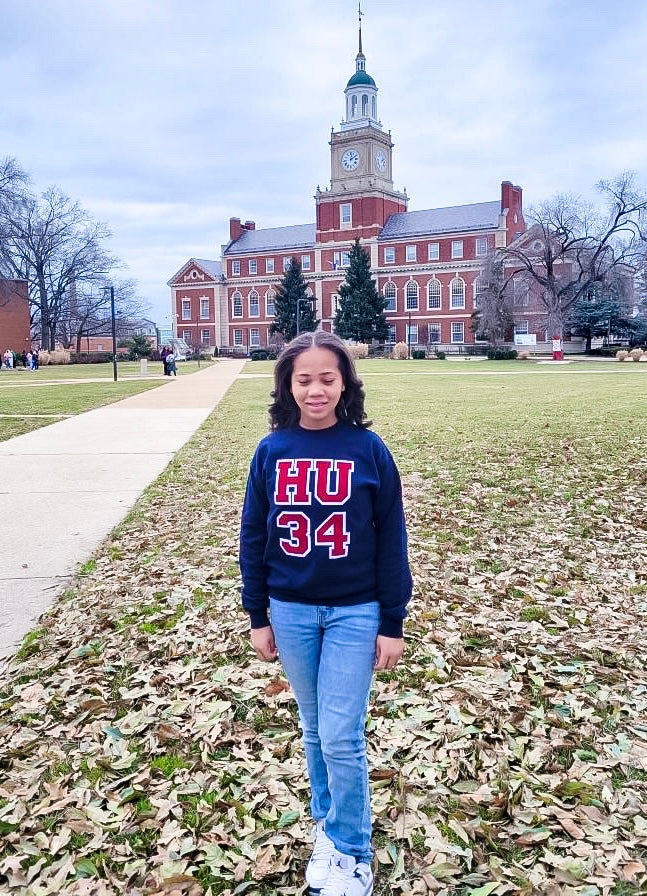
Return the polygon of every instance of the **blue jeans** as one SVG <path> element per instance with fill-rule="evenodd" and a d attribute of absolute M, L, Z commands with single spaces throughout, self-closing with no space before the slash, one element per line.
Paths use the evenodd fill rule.
<path fill-rule="evenodd" d="M 340 852 L 354 856 L 359 861 L 370 861 L 372 855 L 370 798 L 365 737 L 366 714 L 375 660 L 376 642 L 380 619 L 380 608 L 377 602 L 345 607 L 330 607 L 280 601 L 270 597 L 270 619 L 282 664 L 296 697 L 302 727 L 306 759 L 311 788 L 311 813 L 315 820 L 326 819 L 326 833 Z"/>

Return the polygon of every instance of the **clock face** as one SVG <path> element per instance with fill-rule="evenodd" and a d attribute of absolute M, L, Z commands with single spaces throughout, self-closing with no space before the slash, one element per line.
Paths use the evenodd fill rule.
<path fill-rule="evenodd" d="M 357 150 L 351 148 L 345 151 L 342 157 L 341 162 L 344 169 L 348 171 L 353 171 L 358 167 L 359 161 L 359 155 Z"/>
<path fill-rule="evenodd" d="M 375 159 L 378 170 L 383 172 L 386 168 L 387 161 L 386 156 L 384 152 L 381 150 L 377 152 Z"/>

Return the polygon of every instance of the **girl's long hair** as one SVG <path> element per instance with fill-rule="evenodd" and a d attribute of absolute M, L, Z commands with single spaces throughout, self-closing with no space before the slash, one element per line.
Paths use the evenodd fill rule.
<path fill-rule="evenodd" d="M 322 330 L 302 333 L 286 345 L 279 356 L 274 371 L 275 386 L 271 394 L 273 401 L 269 409 L 272 430 L 284 429 L 297 425 L 300 419 L 300 412 L 291 392 L 291 382 L 295 359 L 303 352 L 315 347 L 330 350 L 337 356 L 339 369 L 343 380 L 344 390 L 335 409 L 337 420 L 365 428 L 371 426 L 371 421 L 367 420 L 364 405 L 365 395 L 362 382 L 357 375 L 354 361 L 344 342 L 337 336 Z"/>

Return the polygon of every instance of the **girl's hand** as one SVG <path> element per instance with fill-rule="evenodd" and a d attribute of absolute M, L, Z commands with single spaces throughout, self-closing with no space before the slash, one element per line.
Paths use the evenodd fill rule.
<path fill-rule="evenodd" d="M 378 635 L 376 643 L 376 655 L 375 670 L 393 669 L 399 661 L 402 655 L 404 647 L 404 638 L 394 638 Z"/>
<path fill-rule="evenodd" d="M 252 645 L 258 657 L 263 660 L 270 662 L 276 660 L 278 653 L 272 628 L 269 625 L 259 629 L 251 629 L 251 639 Z"/>

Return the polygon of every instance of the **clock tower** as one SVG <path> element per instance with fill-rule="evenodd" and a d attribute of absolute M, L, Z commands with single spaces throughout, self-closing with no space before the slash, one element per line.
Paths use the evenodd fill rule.
<path fill-rule="evenodd" d="M 377 97 L 378 89 L 374 80 L 366 70 L 366 59 L 362 49 L 361 11 L 359 29 L 359 47 L 356 59 L 356 70 L 345 87 L 345 115 L 339 130 L 331 132 L 331 189 L 317 190 L 317 242 L 327 242 L 358 237 L 368 239 L 376 237 L 390 214 L 407 210 L 407 195 L 393 189 L 392 158 L 393 146 L 390 133 L 384 133 L 377 111 Z"/>

